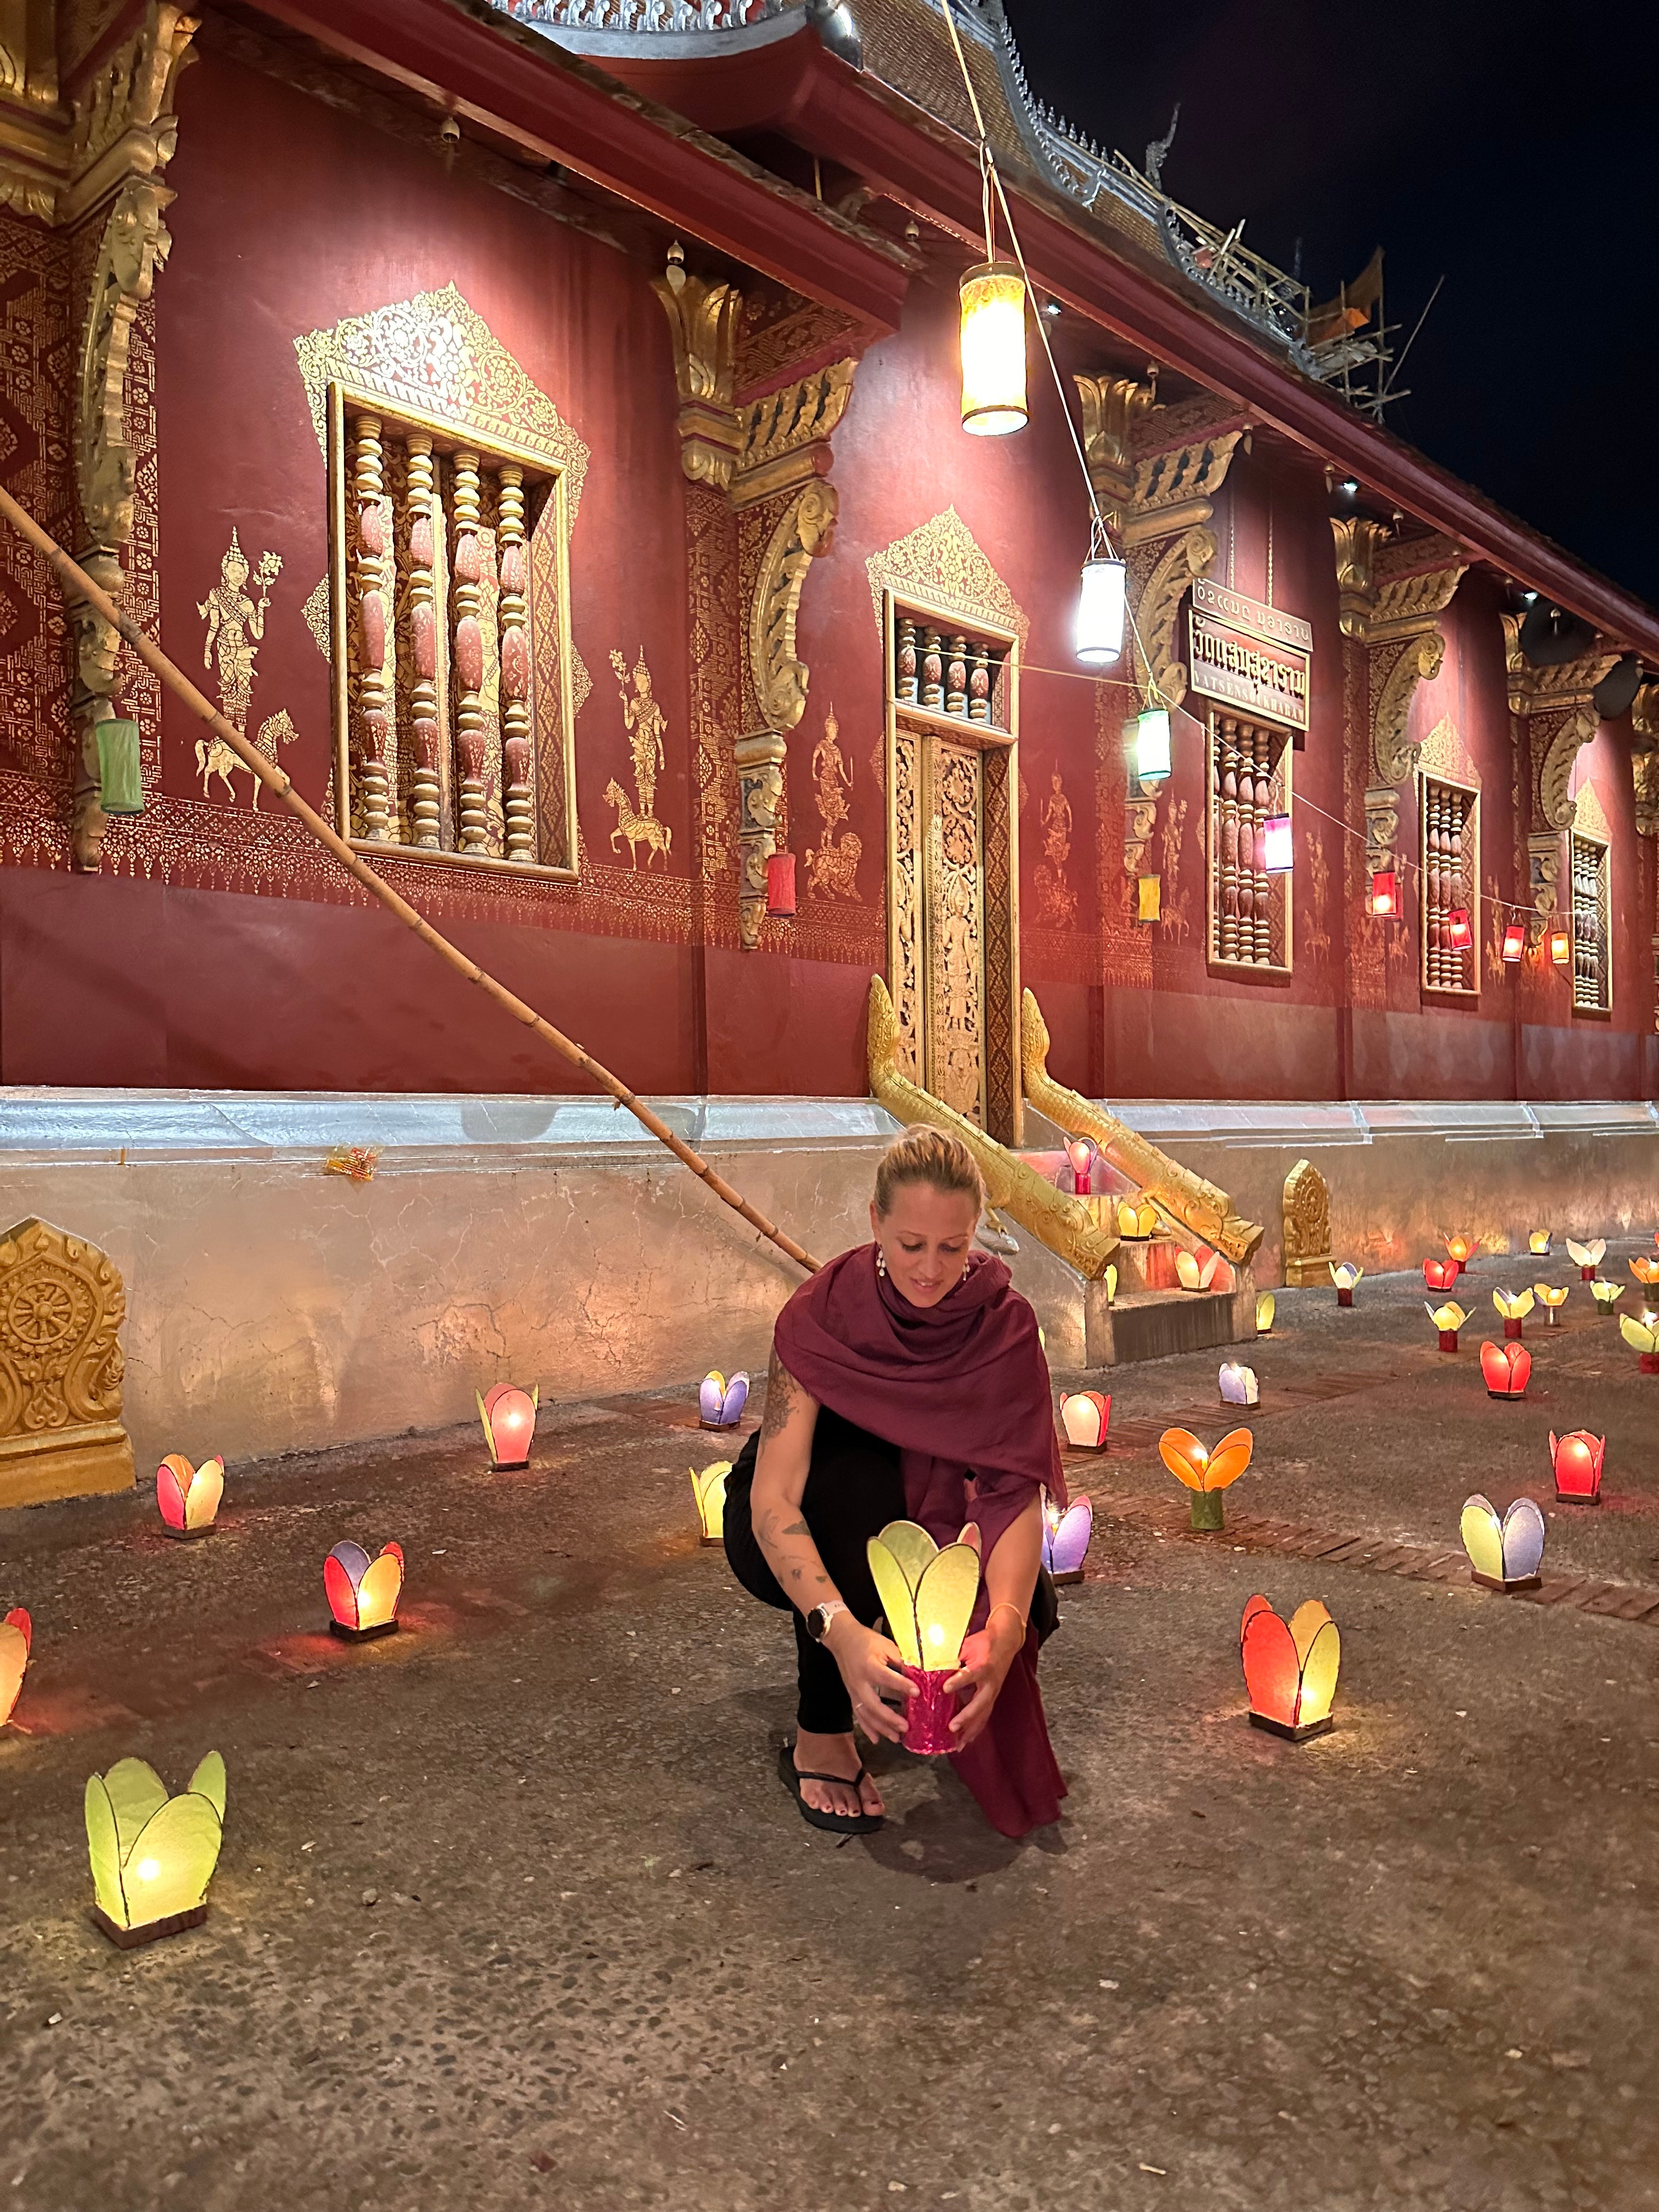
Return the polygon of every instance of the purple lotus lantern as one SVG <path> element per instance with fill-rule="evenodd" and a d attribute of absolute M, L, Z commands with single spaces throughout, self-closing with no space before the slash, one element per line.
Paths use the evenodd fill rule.
<path fill-rule="evenodd" d="M 1087 1495 L 1076 1496 L 1062 1513 L 1044 1492 L 1042 1563 L 1055 1584 L 1074 1584 L 1083 1581 L 1083 1565 L 1092 1534 L 1092 1505 Z"/>
<path fill-rule="evenodd" d="M 729 1380 L 718 1370 L 712 1370 L 703 1380 L 699 1392 L 700 1425 L 706 1429 L 718 1429 L 735 1425 L 742 1416 L 749 1394 L 750 1376 L 746 1371 L 738 1371 Z"/>

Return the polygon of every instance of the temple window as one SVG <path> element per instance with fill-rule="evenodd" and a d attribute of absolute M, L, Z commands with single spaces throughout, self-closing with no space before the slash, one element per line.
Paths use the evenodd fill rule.
<path fill-rule="evenodd" d="M 1291 968 L 1291 877 L 1287 873 L 1268 873 L 1263 866 L 1267 820 L 1291 813 L 1291 736 L 1290 731 L 1212 709 L 1207 732 L 1208 842 L 1208 949 L 1211 963 L 1224 968 L 1287 975 Z"/>
<path fill-rule="evenodd" d="M 388 408 L 380 398 L 338 383 L 331 386 L 330 437 L 337 807 L 341 831 L 368 851 L 401 850 L 437 861 L 568 878 L 575 873 L 572 672 L 568 607 L 567 501 L 562 464 L 551 456 L 482 440 L 471 429 Z"/>
<path fill-rule="evenodd" d="M 1570 838 L 1573 975 L 1573 1006 L 1576 1011 L 1607 1012 L 1611 1009 L 1609 850 L 1606 842 L 1574 832 Z"/>
<path fill-rule="evenodd" d="M 1421 921 L 1421 986 L 1425 991 L 1478 995 L 1480 988 L 1479 795 L 1468 787 L 1425 774 L 1419 778 Z"/>

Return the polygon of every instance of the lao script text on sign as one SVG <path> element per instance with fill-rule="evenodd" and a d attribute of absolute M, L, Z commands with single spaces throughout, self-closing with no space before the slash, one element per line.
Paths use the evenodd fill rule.
<path fill-rule="evenodd" d="M 1303 619 L 1199 577 L 1194 580 L 1189 619 L 1189 683 L 1193 690 L 1297 729 L 1308 729 L 1312 627 Z"/>

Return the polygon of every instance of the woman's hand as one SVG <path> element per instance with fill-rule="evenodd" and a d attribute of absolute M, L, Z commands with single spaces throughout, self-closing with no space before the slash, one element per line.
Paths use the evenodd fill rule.
<path fill-rule="evenodd" d="M 901 1741 L 906 1731 L 908 1701 L 916 1694 L 916 1686 L 902 1674 L 902 1656 L 891 1641 L 858 1622 L 848 1610 L 834 1618 L 824 1642 L 836 1662 L 851 1698 L 854 1723 L 867 1737 Z M 896 1697 L 904 1701 L 896 1711 L 887 1701 Z"/>
<path fill-rule="evenodd" d="M 965 1638 L 962 1646 L 962 1667 L 945 1686 L 957 1696 L 959 1708 L 949 1724 L 957 1751 L 965 1749 L 978 1738 L 987 1725 L 1006 1675 L 1024 1644 L 1024 1636 L 1000 1607 L 988 1627 Z"/>

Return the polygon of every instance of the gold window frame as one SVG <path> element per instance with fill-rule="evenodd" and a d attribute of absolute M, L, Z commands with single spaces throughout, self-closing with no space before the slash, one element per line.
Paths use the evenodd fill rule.
<path fill-rule="evenodd" d="M 1611 848 L 1609 841 L 1575 830 L 1568 831 L 1568 908 L 1573 966 L 1571 1012 L 1576 1016 L 1604 1017 L 1613 1011 L 1613 965 L 1611 878 Z M 1577 967 L 1579 908 L 1577 884 L 1577 865 L 1580 850 L 1595 855 L 1600 949 L 1597 975 L 1599 997 L 1593 1002 L 1581 1000 Z"/>
<path fill-rule="evenodd" d="M 1480 792 L 1478 787 L 1432 769 L 1422 769 L 1417 775 L 1419 892 L 1418 904 L 1419 991 L 1425 996 L 1478 1000 L 1481 994 Z M 1429 980 L 1429 792 L 1431 787 L 1458 794 L 1468 802 L 1464 821 L 1464 872 L 1468 885 L 1472 945 L 1464 956 L 1465 971 L 1473 980 L 1462 985 Z"/>
<path fill-rule="evenodd" d="M 578 881 L 580 843 L 576 809 L 574 661 L 569 573 L 571 522 L 568 462 L 550 451 L 412 406 L 368 385 L 332 378 L 327 387 L 327 460 L 329 497 L 331 630 L 336 827 L 355 850 L 371 859 L 378 854 L 523 879 Z M 472 451 L 489 462 L 514 464 L 526 471 L 526 495 L 546 493 L 537 522 L 550 502 L 553 516 L 557 678 L 558 771 L 562 789 L 564 853 L 556 860 L 518 860 L 497 854 L 368 839 L 351 835 L 352 784 L 348 500 L 349 465 L 345 422 L 348 410 L 374 414 L 392 431 L 414 430 L 430 436 L 436 454 Z M 532 635 L 530 672 L 533 701 L 544 676 L 536 665 Z M 544 768 L 532 738 L 536 775 L 539 778 Z"/>
<path fill-rule="evenodd" d="M 1293 767 L 1295 731 L 1263 716 L 1243 713 L 1225 702 L 1210 702 L 1205 720 L 1204 805 L 1206 871 L 1206 951 L 1207 972 L 1227 978 L 1280 982 L 1292 976 L 1294 963 L 1294 870 L 1272 878 L 1280 904 L 1277 923 L 1269 922 L 1279 939 L 1282 957 L 1264 962 L 1224 954 L 1220 949 L 1223 893 L 1219 849 L 1220 801 L 1216 790 L 1216 757 L 1221 721 L 1224 719 L 1265 734 L 1278 750 L 1270 774 L 1274 812 L 1294 819 Z"/>

